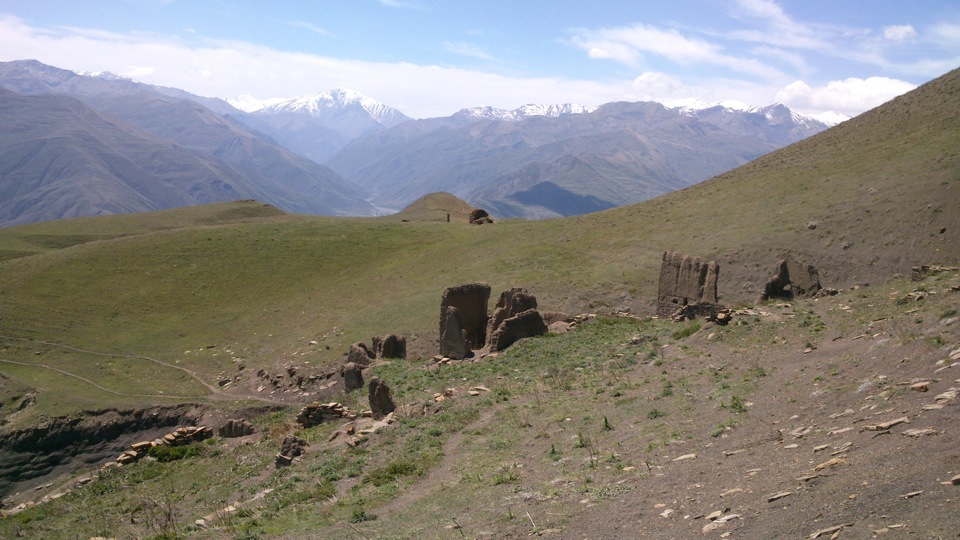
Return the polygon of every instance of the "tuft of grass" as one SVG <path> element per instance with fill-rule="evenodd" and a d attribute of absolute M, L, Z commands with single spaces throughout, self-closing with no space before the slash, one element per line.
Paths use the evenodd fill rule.
<path fill-rule="evenodd" d="M 683 339 L 692 335 L 701 329 L 702 325 L 697 322 L 692 322 L 683 327 L 672 332 L 671 337 L 675 340 L 679 340 Z"/>

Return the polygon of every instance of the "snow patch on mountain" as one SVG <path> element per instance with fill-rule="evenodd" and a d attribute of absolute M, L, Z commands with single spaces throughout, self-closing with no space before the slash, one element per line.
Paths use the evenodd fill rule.
<path fill-rule="evenodd" d="M 280 101 L 266 106 L 258 110 L 261 114 L 305 113 L 318 118 L 347 109 L 360 107 L 383 126 L 390 127 L 409 119 L 399 111 L 383 104 L 358 92 L 344 89 L 336 89 L 328 92 L 308 95 Z"/>
<path fill-rule="evenodd" d="M 783 103 L 777 103 L 761 107 L 748 105 L 740 101 L 730 100 L 708 102 L 698 98 L 689 98 L 669 101 L 662 103 L 666 108 L 674 110 L 681 114 L 695 116 L 705 111 L 718 109 L 735 113 L 762 114 L 769 122 L 774 124 L 790 122 L 802 126 L 810 126 L 812 122 L 832 126 L 848 119 L 850 117 L 831 111 L 814 115 L 808 115 L 796 112 Z"/>
<path fill-rule="evenodd" d="M 287 101 L 287 98 L 279 98 L 259 99 L 247 94 L 243 94 L 232 98 L 227 98 L 225 101 L 235 108 L 242 111 L 250 113 Z"/>
<path fill-rule="evenodd" d="M 539 116 L 553 118 L 573 114 L 586 114 L 593 112 L 595 108 L 577 104 L 552 104 L 548 105 L 536 104 L 528 104 L 512 110 L 501 109 L 487 106 L 463 109 L 456 114 L 469 118 L 479 120 L 487 119 L 507 121 L 519 121 L 531 117 Z"/>

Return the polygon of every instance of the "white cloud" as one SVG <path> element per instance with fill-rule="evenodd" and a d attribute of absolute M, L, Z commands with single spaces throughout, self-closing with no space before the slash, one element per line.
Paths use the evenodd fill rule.
<path fill-rule="evenodd" d="M 327 37 L 334 37 L 333 33 L 321 27 L 309 22 L 303 21 L 290 21 L 287 23 L 291 26 L 299 28 L 303 28 L 322 36 Z"/>
<path fill-rule="evenodd" d="M 587 51 L 590 58 L 615 60 L 631 67 L 638 67 L 644 53 L 659 55 L 674 62 L 689 66 L 705 64 L 728 68 L 738 72 L 765 78 L 775 78 L 780 75 L 778 71 L 755 59 L 726 54 L 720 46 L 702 39 L 685 36 L 675 29 L 663 29 L 638 23 L 630 26 L 592 30 L 580 29 L 570 43 Z"/>
<path fill-rule="evenodd" d="M 883 77 L 871 77 L 866 79 L 856 78 L 828 82 L 825 86 L 813 87 L 802 81 L 796 81 L 784 87 L 776 96 L 777 100 L 799 111 L 814 113 L 833 111 L 853 116 L 879 105 L 915 88 L 913 84 L 900 80 Z"/>
<path fill-rule="evenodd" d="M 492 61 L 494 58 L 482 48 L 475 45 L 463 42 L 443 42 L 444 49 L 455 54 L 488 61 Z"/>
<path fill-rule="evenodd" d="M 916 37 L 917 33 L 912 25 L 893 25 L 891 26 L 887 26 L 883 28 L 884 37 L 889 40 L 896 41 L 904 41 Z"/>

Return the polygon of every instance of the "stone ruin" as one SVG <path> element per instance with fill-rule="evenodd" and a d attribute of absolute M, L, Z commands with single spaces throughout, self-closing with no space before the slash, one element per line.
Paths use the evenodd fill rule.
<path fill-rule="evenodd" d="M 766 301 L 774 298 L 789 299 L 800 297 L 811 297 L 816 295 L 821 289 L 818 272 L 814 266 L 797 260 L 790 254 L 784 254 L 777 263 L 776 273 L 768 279 L 764 287 L 764 291 L 759 300 Z"/>
<path fill-rule="evenodd" d="M 341 368 L 341 372 L 344 378 L 344 383 L 345 391 L 348 392 L 364 387 L 364 381 L 362 373 L 362 367 L 353 362 L 348 362 Z"/>
<path fill-rule="evenodd" d="M 376 354 L 372 351 L 362 342 L 356 342 L 350 345 L 346 363 L 353 363 L 361 367 L 368 367 L 376 357 Z"/>
<path fill-rule="evenodd" d="M 280 450 L 275 459 L 275 463 L 277 467 L 287 466 L 291 465 L 294 459 L 304 453 L 309 444 L 305 439 L 293 435 L 289 435 L 282 440 Z"/>
<path fill-rule="evenodd" d="M 132 444 L 131 449 L 124 452 L 116 458 L 115 463 L 122 465 L 132 463 L 146 456 L 150 448 L 157 446 L 181 446 L 204 440 L 212 436 L 213 431 L 210 427 L 202 426 L 185 426 L 177 429 L 161 437 L 151 441 L 143 441 Z"/>
<path fill-rule="evenodd" d="M 511 288 L 501 294 L 488 325 L 489 347 L 492 352 L 503 350 L 522 338 L 542 335 L 548 332 L 548 328 L 537 308 L 537 299 L 524 288 Z"/>
<path fill-rule="evenodd" d="M 537 299 L 523 288 L 512 288 L 501 294 L 492 317 L 487 317 L 487 305 L 491 289 L 485 282 L 451 287 L 444 291 L 441 303 L 440 336 L 440 356 L 452 359 L 468 358 L 474 351 L 489 345 L 491 351 L 502 350 L 520 339 L 546 334 L 548 328 L 537 308 Z"/>
<path fill-rule="evenodd" d="M 471 211 L 469 218 L 469 223 L 478 225 L 487 224 L 491 224 L 495 223 L 493 219 L 489 216 L 487 211 L 478 208 Z M 449 220 L 449 214 L 448 216 L 448 222 Z"/>
<path fill-rule="evenodd" d="M 235 438 L 242 437 L 254 434 L 256 431 L 253 425 L 248 420 L 242 419 L 228 419 L 218 430 L 218 434 L 224 438 Z"/>
<path fill-rule="evenodd" d="M 687 256 L 671 251 L 665 251 L 662 258 L 658 292 L 657 315 L 666 318 L 672 318 L 679 311 L 684 318 L 706 317 L 713 318 L 721 308 L 718 302 L 717 287 L 719 266 L 715 261 L 704 262 L 698 257 Z"/>
<path fill-rule="evenodd" d="M 482 348 L 486 344 L 487 306 L 490 294 L 490 286 L 484 283 L 475 283 L 446 288 L 441 300 L 440 337 L 440 354 L 453 359 L 462 359 L 467 357 L 471 350 Z"/>
<path fill-rule="evenodd" d="M 376 358 L 393 358 L 406 359 L 406 341 L 404 337 L 393 334 L 389 334 L 384 336 L 376 336 L 372 338 L 372 347 Z"/>
<path fill-rule="evenodd" d="M 296 422 L 300 424 L 305 428 L 313 427 L 328 421 L 337 420 L 344 418 L 357 417 L 347 408 L 339 402 L 335 402 L 323 403 L 315 402 L 303 407 L 296 418 Z"/>

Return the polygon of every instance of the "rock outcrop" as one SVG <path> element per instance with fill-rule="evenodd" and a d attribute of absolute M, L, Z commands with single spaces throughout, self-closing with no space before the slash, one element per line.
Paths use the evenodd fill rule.
<path fill-rule="evenodd" d="M 484 283 L 473 283 L 447 288 L 443 294 L 441 302 L 440 327 L 441 345 L 440 354 L 452 358 L 460 359 L 466 357 L 470 350 L 482 348 L 486 343 L 487 309 L 490 293 L 490 286 Z"/>
<path fill-rule="evenodd" d="M 382 418 L 393 412 L 396 408 L 391 396 L 389 387 L 378 377 L 375 376 L 370 379 L 369 385 L 369 402 L 372 412 L 373 418 L 378 419 Z"/>
<path fill-rule="evenodd" d="M 364 382 L 362 372 L 362 367 L 353 362 L 349 362 L 343 366 L 342 371 L 344 379 L 344 385 L 346 392 L 349 392 L 364 387 Z"/>
<path fill-rule="evenodd" d="M 681 308 L 688 306 L 684 311 L 698 316 L 710 317 L 715 315 L 719 308 L 717 292 L 719 266 L 715 261 L 704 262 L 698 257 L 692 257 L 669 251 L 663 253 L 659 282 L 657 313 L 659 317 L 670 317 Z"/>
<path fill-rule="evenodd" d="M 814 266 L 797 260 L 790 254 L 785 254 L 777 263 L 776 273 L 766 282 L 760 301 L 764 301 L 774 298 L 790 299 L 797 297 L 811 297 L 817 294 L 821 289 L 818 271 Z"/>
<path fill-rule="evenodd" d="M 372 338 L 372 347 L 376 358 L 393 358 L 406 359 L 406 341 L 404 337 L 393 334 L 389 334 L 384 336 L 376 336 Z"/>

